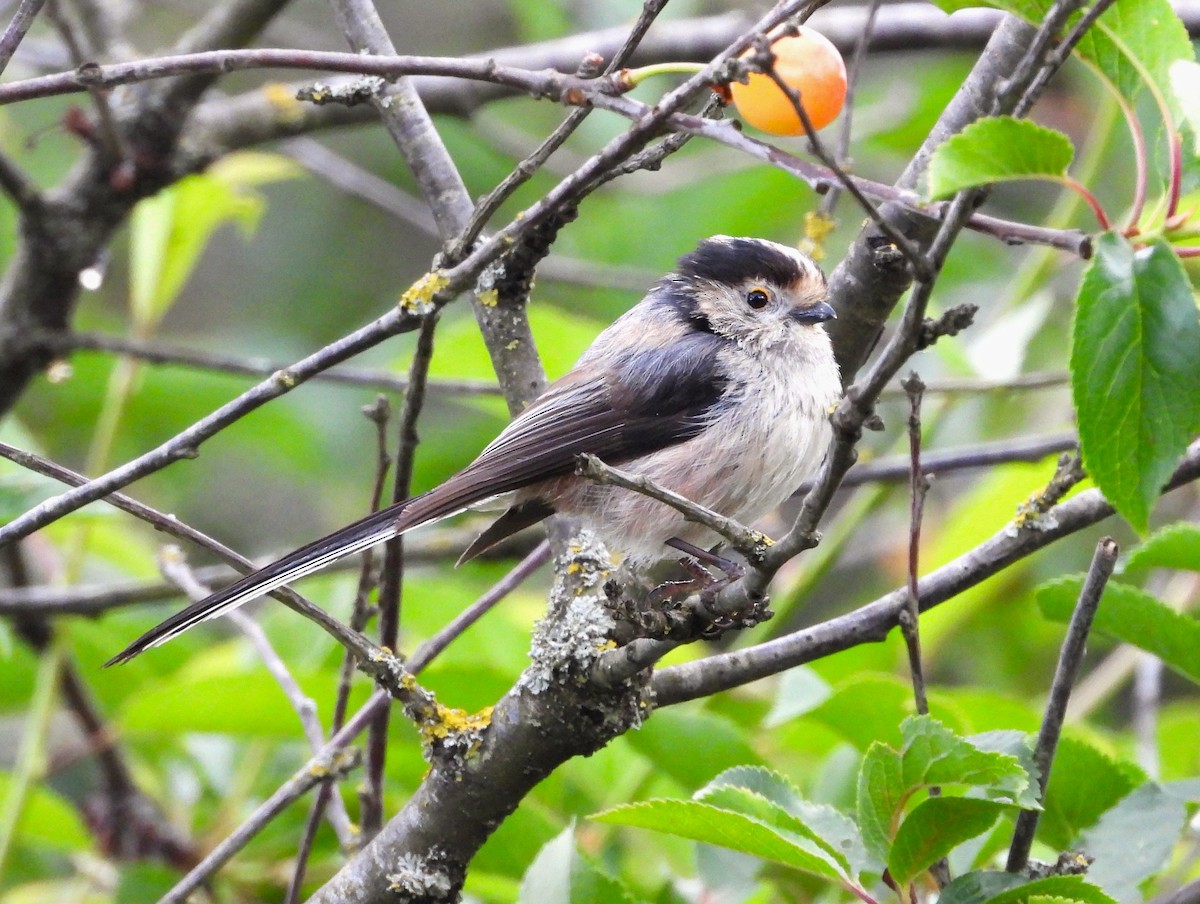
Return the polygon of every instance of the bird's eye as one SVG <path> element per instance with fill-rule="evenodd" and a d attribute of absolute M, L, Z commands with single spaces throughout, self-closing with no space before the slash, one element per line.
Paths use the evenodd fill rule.
<path fill-rule="evenodd" d="M 762 288 L 754 288 L 749 291 L 746 296 L 747 304 L 754 309 L 761 309 L 767 306 L 770 301 L 770 295 L 768 291 Z"/>

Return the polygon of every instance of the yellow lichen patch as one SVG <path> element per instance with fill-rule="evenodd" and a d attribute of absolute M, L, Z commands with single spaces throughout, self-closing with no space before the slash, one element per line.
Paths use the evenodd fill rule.
<path fill-rule="evenodd" d="M 811 256 L 815 260 L 819 261 L 825 256 L 824 245 L 825 240 L 836 227 L 836 221 L 828 215 L 818 210 L 806 212 L 805 219 L 805 236 L 800 245 L 800 249 Z"/>
<path fill-rule="evenodd" d="M 447 707 L 439 703 L 436 707 L 436 717 L 420 725 L 419 730 L 425 743 L 430 744 L 456 737 L 470 740 L 466 745 L 467 753 L 475 752 L 482 740 L 482 733 L 490 724 L 493 708 L 487 707 L 477 713 L 469 713 L 463 710 Z"/>
<path fill-rule="evenodd" d="M 275 372 L 273 377 L 276 382 L 288 389 L 294 388 L 297 384 L 296 378 L 290 370 L 284 369 Z"/>
<path fill-rule="evenodd" d="M 419 279 L 402 294 L 398 307 L 404 312 L 419 315 L 423 315 L 433 310 L 434 306 L 434 297 L 449 285 L 449 280 L 441 269 L 429 272 Z"/>
<path fill-rule="evenodd" d="M 617 645 L 615 641 L 611 639 L 607 639 L 597 646 L 597 650 L 600 652 L 604 652 L 609 650 L 616 649 Z"/>
<path fill-rule="evenodd" d="M 277 111 L 282 121 L 293 122 L 301 120 L 304 115 L 303 105 L 296 97 L 293 89 L 282 83 L 275 82 L 264 85 L 261 89 L 266 99 Z"/>
<path fill-rule="evenodd" d="M 498 291 L 493 288 L 489 288 L 477 293 L 477 297 L 480 303 L 486 307 L 497 307 L 499 300 Z"/>
<path fill-rule="evenodd" d="M 520 339 L 514 339 L 505 346 L 506 350 L 512 351 L 519 347 L 520 343 Z"/>

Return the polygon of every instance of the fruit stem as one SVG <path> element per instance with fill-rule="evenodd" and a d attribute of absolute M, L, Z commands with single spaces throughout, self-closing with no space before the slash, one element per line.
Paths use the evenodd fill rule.
<path fill-rule="evenodd" d="M 693 75 L 704 70 L 705 65 L 691 62 L 666 62 L 633 69 L 624 69 L 621 74 L 623 83 L 633 87 L 651 77 L 666 74 L 682 74 Z"/>

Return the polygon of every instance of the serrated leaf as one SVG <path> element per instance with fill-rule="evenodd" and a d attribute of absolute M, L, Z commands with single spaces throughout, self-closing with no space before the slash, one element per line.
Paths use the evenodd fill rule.
<path fill-rule="evenodd" d="M 1137 886 L 1143 881 L 1158 872 L 1167 861 L 1188 817 L 1184 802 L 1155 783 L 1147 783 L 1133 791 L 1105 813 L 1094 827 L 1085 832 L 1080 841 L 1080 850 L 1096 858 L 1088 870 L 1088 878 L 1121 902 L 1141 901 Z"/>
<path fill-rule="evenodd" d="M 649 829 L 750 854 L 840 883 L 846 879 L 842 866 L 810 839 L 792 833 L 740 812 L 734 812 L 705 802 L 659 799 L 616 807 L 590 817 L 599 821 Z M 771 805 L 765 799 L 761 799 L 764 814 Z"/>
<path fill-rule="evenodd" d="M 1152 568 L 1167 568 L 1200 571 L 1200 526 L 1184 522 L 1178 522 L 1158 531 L 1149 537 L 1140 545 L 1131 551 L 1125 563 L 1124 571 L 1126 575 L 1144 572 Z"/>
<path fill-rule="evenodd" d="M 1109 582 L 1094 620 L 1094 630 L 1136 646 L 1158 656 L 1169 666 L 1190 679 L 1200 683 L 1200 622 L 1173 610 L 1146 592 L 1124 584 Z M 1044 616 L 1058 622 L 1065 623 L 1069 620 L 1083 582 L 1082 576 L 1064 578 L 1042 585 L 1035 591 L 1038 604 Z"/>
<path fill-rule="evenodd" d="M 999 182 L 1040 178 L 1062 180 L 1074 157 L 1074 147 L 1066 135 L 1028 121 L 1001 115 L 977 120 L 938 146 L 931 159 L 928 171 L 929 196 L 933 199 L 945 198 L 961 190 Z"/>
<path fill-rule="evenodd" d="M 1187 276 L 1172 248 L 1162 241 L 1137 251 L 1120 235 L 1105 233 L 1096 244 L 1096 254 L 1083 279 L 1079 293 L 1073 335 L 1070 366 L 1082 453 L 1087 471 L 1114 507 L 1140 532 L 1146 532 L 1151 507 L 1200 424 L 1200 320 Z"/>
<path fill-rule="evenodd" d="M 912 784 L 926 787 L 934 785 L 967 785 L 980 791 L 990 799 L 1026 807 L 1037 806 L 1036 797 L 1029 774 L 1017 757 L 1011 754 L 982 748 L 970 740 L 954 734 L 936 720 L 926 716 L 909 718 L 900 726 L 905 740 L 904 755 L 904 778 Z M 993 738 L 996 733 L 990 733 L 983 738 Z"/>
<path fill-rule="evenodd" d="M 848 873 L 854 877 L 865 871 L 882 871 L 882 861 L 876 861 L 868 854 L 857 825 L 850 817 L 833 806 L 804 800 L 786 777 L 765 767 L 739 766 L 726 771 L 695 795 L 695 799 L 712 802 L 708 797 L 718 787 L 731 786 L 742 788 L 760 795 L 798 819 L 821 843 L 823 847 L 848 864 Z"/>
<path fill-rule="evenodd" d="M 1132 105 L 1149 82 L 1177 114 L 1178 110 L 1170 91 L 1169 67 L 1175 60 L 1193 60 L 1191 44 L 1186 30 L 1167 0 L 1118 0 L 1096 21 L 1077 46 L 1075 52 L 1102 75 Z M 1054 0 L 933 0 L 937 5 L 947 12 L 984 5 L 1009 11 L 1035 24 L 1041 23 Z"/>
<path fill-rule="evenodd" d="M 937 797 L 924 800 L 904 819 L 896 833 L 888 859 L 888 870 L 896 884 L 903 887 L 960 844 L 985 832 L 994 824 L 1004 805 L 992 801 L 958 797 Z"/>
<path fill-rule="evenodd" d="M 1103 890 L 1078 876 L 1057 876 L 1031 881 L 1012 873 L 996 871 L 976 871 L 957 877 L 947 885 L 939 897 L 939 904 L 1016 904 L 1040 897 L 1063 898 L 1088 904 L 1117 904 Z"/>
<path fill-rule="evenodd" d="M 882 863 L 887 861 L 891 843 L 894 818 L 906 800 L 909 791 L 900 754 L 878 742 L 868 749 L 859 772 L 857 791 L 857 820 L 867 850 Z"/>
<path fill-rule="evenodd" d="M 722 787 L 714 787 L 706 793 L 703 802 L 727 811 L 747 816 L 791 836 L 806 840 L 816 846 L 830 862 L 836 865 L 841 875 L 849 877 L 855 874 L 848 858 L 838 842 L 828 840 L 789 810 L 748 789 L 726 785 Z"/>

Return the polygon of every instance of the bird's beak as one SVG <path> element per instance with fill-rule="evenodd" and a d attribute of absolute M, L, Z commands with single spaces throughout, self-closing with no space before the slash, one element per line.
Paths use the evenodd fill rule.
<path fill-rule="evenodd" d="M 799 323 L 810 324 L 821 323 L 837 317 L 833 308 L 827 303 L 823 301 L 810 306 L 793 308 L 789 315 Z"/>

